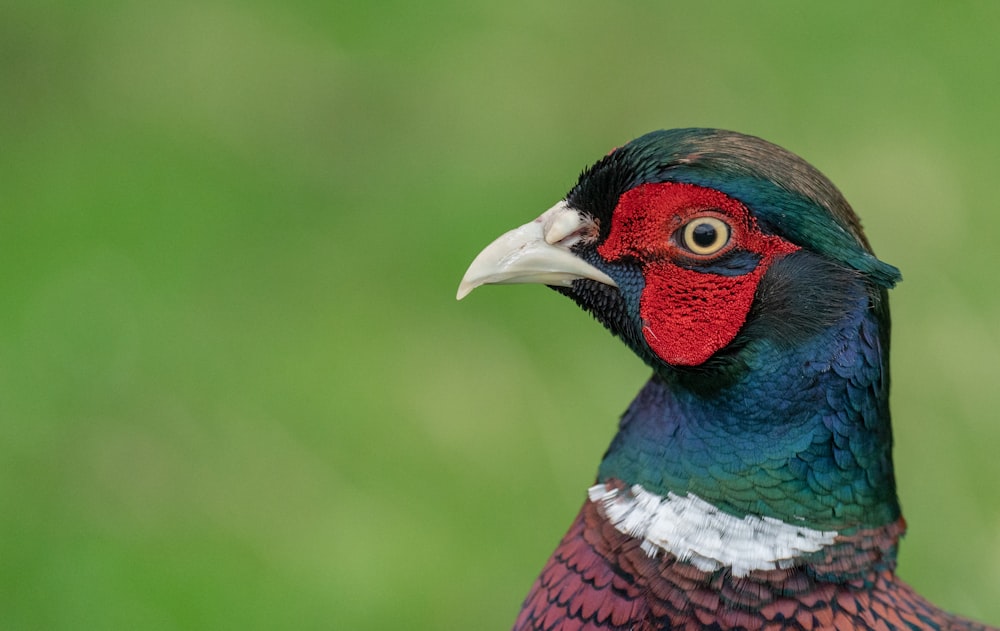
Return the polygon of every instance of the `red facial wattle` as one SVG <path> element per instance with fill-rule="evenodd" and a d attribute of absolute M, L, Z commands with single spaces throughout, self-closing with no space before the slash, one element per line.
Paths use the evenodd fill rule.
<path fill-rule="evenodd" d="M 774 260 L 797 250 L 797 246 L 776 236 L 761 233 L 754 218 L 742 203 L 716 190 L 691 184 L 666 182 L 636 186 L 622 195 L 613 214 L 609 235 L 597 251 L 606 261 L 636 260 L 640 265 L 646 283 L 639 301 L 644 339 L 655 354 L 670 365 L 695 366 L 704 362 L 734 339 L 745 322 L 761 278 Z M 726 245 L 709 255 L 698 255 L 682 246 L 674 237 L 684 225 L 698 217 L 715 217 L 729 225 L 730 235 Z M 754 269 L 742 274 L 728 275 L 711 271 L 710 264 L 736 250 L 750 253 L 760 258 Z"/>

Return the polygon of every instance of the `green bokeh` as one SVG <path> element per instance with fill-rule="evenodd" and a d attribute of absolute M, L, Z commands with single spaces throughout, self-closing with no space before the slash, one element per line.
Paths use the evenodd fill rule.
<path fill-rule="evenodd" d="M 52 2 L 0 4 L 0 603 L 3 629 L 492 629 L 509 627 L 524 594 L 578 508 L 619 415 L 646 376 L 640 363 L 569 302 L 540 287 L 489 288 L 455 304 L 456 283 L 480 246 L 556 202 L 587 163 L 649 129 L 696 125 L 726 127 L 763 136 L 805 156 L 835 180 L 862 215 L 879 255 L 902 269 L 907 280 L 893 292 L 896 456 L 903 506 L 910 523 L 900 573 L 937 603 L 1000 624 L 1000 388 L 1000 293 L 996 189 L 1000 130 L 1000 3 L 840 3 L 466 2 Z"/>

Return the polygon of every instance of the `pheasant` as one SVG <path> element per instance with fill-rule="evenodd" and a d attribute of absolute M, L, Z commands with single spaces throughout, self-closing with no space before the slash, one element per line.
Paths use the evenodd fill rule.
<path fill-rule="evenodd" d="M 461 282 L 458 299 L 483 284 L 542 283 L 569 297 L 618 337 L 652 369 L 652 376 L 625 411 L 580 512 L 525 598 L 513 629 L 575 630 L 742 629 L 848 630 L 986 629 L 990 627 L 944 612 L 924 599 L 895 575 L 898 543 L 906 528 L 896 496 L 888 399 L 890 322 L 887 291 L 901 279 L 899 270 L 875 257 L 855 213 L 835 186 L 810 164 L 784 149 L 756 137 L 715 129 L 681 129 L 651 132 L 616 149 L 585 170 L 564 199 L 532 221 L 499 237 L 475 258 Z"/>

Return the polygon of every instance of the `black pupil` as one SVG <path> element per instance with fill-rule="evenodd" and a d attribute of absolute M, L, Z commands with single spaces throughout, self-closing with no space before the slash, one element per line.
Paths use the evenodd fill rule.
<path fill-rule="evenodd" d="M 718 234 L 715 227 L 708 223 L 700 223 L 694 227 L 692 234 L 692 238 L 694 242 L 698 247 L 705 248 L 715 245 L 718 238 Z"/>

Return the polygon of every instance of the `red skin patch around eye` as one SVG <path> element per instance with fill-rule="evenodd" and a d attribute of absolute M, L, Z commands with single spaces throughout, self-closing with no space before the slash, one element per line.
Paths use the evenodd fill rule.
<path fill-rule="evenodd" d="M 632 258 L 640 263 L 646 284 L 639 301 L 644 338 L 656 355 L 669 364 L 681 366 L 698 366 L 733 340 L 745 322 L 761 277 L 774 260 L 797 250 L 797 246 L 776 236 L 761 233 L 754 218 L 742 203 L 716 190 L 691 184 L 667 182 L 637 186 L 621 196 L 613 215 L 609 236 L 598 248 L 598 253 L 609 263 Z M 714 255 L 698 256 L 683 248 L 673 237 L 680 227 L 697 216 L 713 216 L 724 220 L 731 228 L 729 243 Z M 743 275 L 729 276 L 693 269 L 701 260 L 708 264 L 735 248 L 760 255 L 760 262 L 753 270 Z"/>

